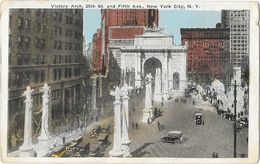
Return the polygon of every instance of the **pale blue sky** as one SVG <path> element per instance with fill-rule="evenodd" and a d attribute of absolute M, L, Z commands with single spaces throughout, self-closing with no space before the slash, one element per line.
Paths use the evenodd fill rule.
<path fill-rule="evenodd" d="M 185 11 L 175 10 L 160 10 L 159 13 L 159 26 L 164 28 L 166 32 L 174 35 L 174 37 L 176 44 L 180 44 L 181 40 L 180 32 L 180 28 L 211 28 L 215 27 L 216 23 L 217 23 L 221 21 L 221 12 L 219 11 L 191 11 L 183 10 Z M 88 42 L 91 42 L 93 34 L 96 32 L 97 28 L 100 28 L 101 18 L 100 14 L 100 10 L 96 9 L 86 9 L 84 13 L 85 18 L 84 23 L 84 32 Z"/>

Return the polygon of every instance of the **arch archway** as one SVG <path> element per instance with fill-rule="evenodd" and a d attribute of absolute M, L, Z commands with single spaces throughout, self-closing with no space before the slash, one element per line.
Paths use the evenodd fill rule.
<path fill-rule="evenodd" d="M 156 58 L 152 57 L 154 58 L 151 58 L 147 59 L 144 63 L 144 77 L 149 73 L 151 73 L 152 76 L 155 77 L 156 69 L 158 68 L 162 69 L 162 64 L 160 60 Z"/>
<path fill-rule="evenodd" d="M 153 77 L 152 84 L 152 91 L 154 91 L 155 85 L 155 79 L 156 69 L 158 69 L 158 67 L 161 71 L 162 73 L 162 64 L 160 60 L 156 58 L 152 57 L 154 58 L 151 58 L 147 59 L 144 63 L 144 78 L 145 78 L 147 74 L 151 73 L 152 77 Z"/>
<path fill-rule="evenodd" d="M 173 73 L 173 90 L 179 90 L 180 86 L 180 76 L 178 72 L 174 72 L 176 73 Z"/>

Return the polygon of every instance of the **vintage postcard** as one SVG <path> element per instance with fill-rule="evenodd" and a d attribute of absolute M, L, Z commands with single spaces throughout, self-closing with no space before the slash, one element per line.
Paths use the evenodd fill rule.
<path fill-rule="evenodd" d="M 36 162 L 123 163 L 257 163 L 259 156 L 259 3 L 244 1 L 221 2 L 197 1 L 85 1 L 26 1 L 5 1 L 1 3 L 1 149 L 1 162 Z"/>

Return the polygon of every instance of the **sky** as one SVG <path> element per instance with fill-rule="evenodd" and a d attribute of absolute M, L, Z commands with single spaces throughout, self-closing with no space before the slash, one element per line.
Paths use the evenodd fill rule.
<path fill-rule="evenodd" d="M 221 20 L 221 12 L 219 11 L 198 11 L 176 10 L 160 10 L 159 13 L 159 27 L 160 27 L 164 28 L 165 32 L 174 35 L 174 39 L 176 44 L 179 45 L 181 42 L 180 28 L 214 28 L 217 22 L 218 24 Z M 91 42 L 93 34 L 97 31 L 98 28 L 100 28 L 101 20 L 100 10 L 96 9 L 85 9 L 84 14 L 84 35 L 86 36 L 87 42 Z"/>

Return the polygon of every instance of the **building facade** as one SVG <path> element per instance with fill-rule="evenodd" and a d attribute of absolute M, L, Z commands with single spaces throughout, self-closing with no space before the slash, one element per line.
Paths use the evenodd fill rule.
<path fill-rule="evenodd" d="M 187 62 L 187 71 L 190 78 L 196 81 L 201 80 L 208 80 L 215 77 L 223 79 L 224 73 L 227 68 L 229 59 L 229 29 L 223 28 L 181 28 L 181 38 L 183 45 L 186 41 L 188 43 Z"/>
<path fill-rule="evenodd" d="M 99 57 L 93 57 L 94 61 L 93 62 L 95 66 L 94 65 L 94 70 L 99 70 L 95 72 L 99 74 L 101 70 L 104 75 L 109 70 L 108 67 L 109 56 L 108 51 L 109 38 L 111 34 L 110 33 L 110 27 L 115 27 L 113 26 L 121 27 L 128 26 L 129 29 L 131 25 L 134 29 L 135 27 L 133 26 L 138 26 L 149 27 L 158 26 L 158 10 L 150 9 L 151 10 L 146 9 L 142 9 L 138 10 L 134 9 L 106 9 L 101 11 L 102 20 L 101 21 L 101 27 L 93 37 L 93 39 L 98 40 L 95 42 L 93 42 L 93 51 L 93 55 Z M 117 36 L 118 35 L 124 35 L 127 39 L 129 35 L 140 35 L 139 31 L 131 30 L 132 32 L 131 34 L 125 33 L 126 32 L 122 30 L 117 32 Z M 99 47 L 98 43 L 96 43 L 100 40 L 101 43 Z M 96 63 L 100 63 L 97 66 Z M 99 68 L 101 65 L 103 68 Z"/>
<path fill-rule="evenodd" d="M 82 75 L 82 68 L 86 60 L 83 57 L 83 50 L 82 46 L 83 40 L 83 10 L 65 10 L 31 9 L 11 9 L 9 16 L 9 87 L 8 126 L 8 138 L 9 148 L 16 148 L 23 140 L 25 98 L 21 95 L 29 84 L 34 91 L 32 95 L 33 103 L 33 135 L 34 139 L 40 132 L 40 123 L 42 103 L 42 93 L 38 90 L 46 81 L 51 88 L 49 106 L 49 123 L 50 131 L 57 125 L 63 125 L 63 122 L 70 120 L 70 115 L 81 109 L 83 96 L 82 81 L 85 78 Z"/>
<path fill-rule="evenodd" d="M 249 48 L 250 20 L 250 11 L 248 10 L 222 10 L 221 15 L 221 23 L 222 27 L 231 29 L 230 30 L 230 47 L 231 63 L 233 67 L 241 67 L 242 73 L 243 75 L 247 68 L 248 70 L 249 60 Z"/>

